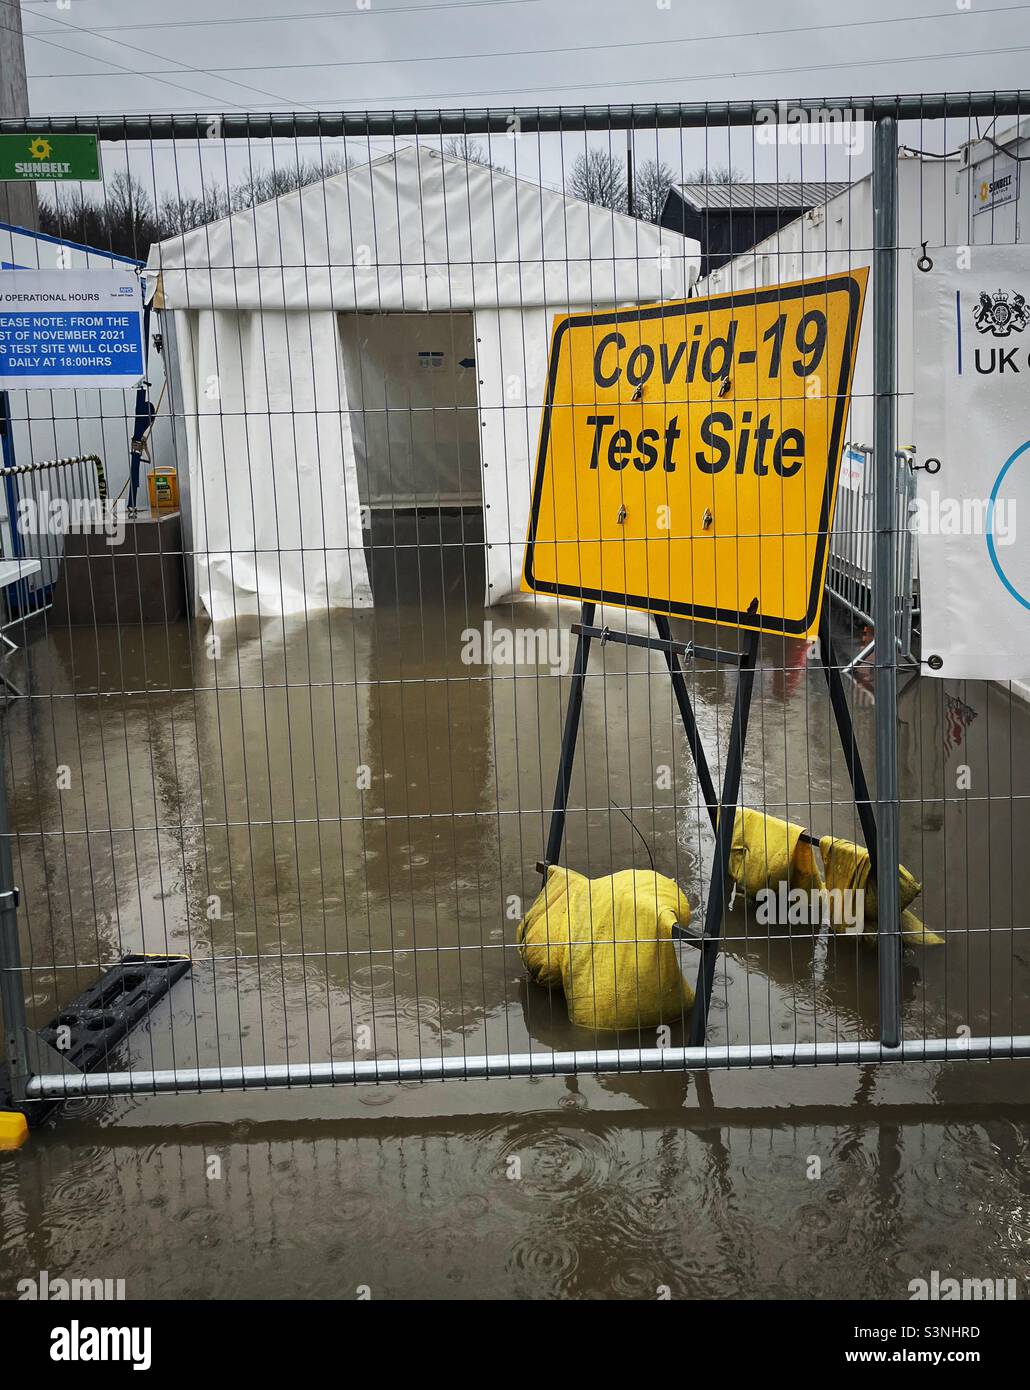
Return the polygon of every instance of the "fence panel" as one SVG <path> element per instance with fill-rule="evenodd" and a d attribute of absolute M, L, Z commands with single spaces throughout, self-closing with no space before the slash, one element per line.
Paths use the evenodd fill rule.
<path fill-rule="evenodd" d="M 3 724 L 7 809 L 0 831 L 0 982 L 15 1088 L 27 1098 L 532 1074 L 1030 1055 L 1030 985 L 1025 966 L 1029 708 L 1012 685 L 930 679 L 921 663 L 915 491 L 910 267 L 913 250 L 974 240 L 967 160 L 984 124 L 1018 150 L 1028 98 L 1018 93 L 853 102 L 558 110 L 80 119 L 103 142 L 105 181 L 90 201 L 56 185 L 41 209 L 47 236 L 138 264 L 148 311 L 148 414 L 132 392 L 98 392 L 111 489 L 94 495 L 89 462 L 5 455 L 11 557 L 43 557 L 45 606 L 32 614 L 8 587 L 19 647 L 6 655 Z M 871 270 L 846 420 L 835 522 L 780 524 L 786 588 L 813 555 L 829 555 L 822 628 L 762 631 L 638 604 L 523 590 L 527 532 L 541 502 L 541 427 L 559 428 L 552 321 L 572 313 L 599 344 L 591 420 L 594 456 L 565 458 L 597 490 L 599 519 L 639 546 L 637 499 L 674 504 L 669 543 L 723 535 L 714 477 L 725 466 L 741 509 L 724 535 L 741 552 L 796 495 L 777 422 L 832 414 L 849 390 L 811 371 L 823 340 L 771 327 L 755 346 L 798 368 L 753 387 L 731 333 L 722 355 L 631 354 L 658 303 L 712 348 L 720 304 L 781 305 L 801 279 L 824 324 L 832 283 Z M 112 503 L 84 538 L 38 530 L 40 488 L 78 468 L 73 496 Z M 126 1037 L 103 1043 L 150 956 L 187 957 L 188 969 Z M 524 958 L 519 928 L 540 893 L 550 869 L 544 953 Z M 565 501 L 553 508 L 585 566 L 600 540 Z M 674 415 L 683 417 L 647 454 L 639 422 Z M 68 1065 L 68 1038 L 99 1034 L 86 1071 Z M 646 564 L 684 579 L 652 541 Z M 643 364 L 665 378 L 649 397 Z"/>

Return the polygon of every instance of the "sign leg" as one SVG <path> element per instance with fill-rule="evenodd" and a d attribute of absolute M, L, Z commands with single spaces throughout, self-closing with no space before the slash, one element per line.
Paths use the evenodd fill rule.
<path fill-rule="evenodd" d="M 875 880 L 877 862 L 877 837 L 875 816 L 856 738 L 839 662 L 831 638 L 828 601 L 824 599 L 819 636 L 821 660 L 829 691 L 830 700 L 853 790 L 863 835 L 870 855 L 871 872 Z"/>
<path fill-rule="evenodd" d="M 669 670 L 679 709 L 697 772 L 701 792 L 708 810 L 713 829 L 717 829 L 718 813 L 718 799 L 703 745 L 701 741 L 683 671 L 677 654 L 670 649 L 663 649 Z M 672 643 L 672 635 L 668 618 L 663 615 L 655 615 L 656 629 L 661 640 L 666 643 Z"/>
<path fill-rule="evenodd" d="M 583 690 L 591 640 L 590 636 L 581 631 L 578 638 L 562 740 L 561 752 L 544 864 L 544 868 L 559 861 L 564 834 L 568 796 L 575 756 L 583 699 Z M 595 603 L 583 603 L 581 610 L 581 625 L 585 628 L 593 624 Z"/>
<path fill-rule="evenodd" d="M 741 783 L 743 749 L 746 737 L 759 643 L 759 633 L 749 632 L 746 638 L 746 646 L 741 658 L 724 778 L 721 808 L 717 820 L 715 858 L 713 864 L 690 1031 L 690 1046 L 704 1045 L 714 979 L 737 801 Z"/>

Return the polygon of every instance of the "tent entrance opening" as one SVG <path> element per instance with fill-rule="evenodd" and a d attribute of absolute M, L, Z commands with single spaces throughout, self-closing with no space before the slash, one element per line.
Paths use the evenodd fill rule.
<path fill-rule="evenodd" d="M 341 314 L 341 331 L 347 375 L 349 400 L 361 502 L 373 511 L 482 509 L 483 497 L 480 458 L 475 340 L 472 313 Z"/>

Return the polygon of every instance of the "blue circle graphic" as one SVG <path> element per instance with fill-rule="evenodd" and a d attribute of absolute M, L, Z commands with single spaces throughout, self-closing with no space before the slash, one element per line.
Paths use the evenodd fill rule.
<path fill-rule="evenodd" d="M 988 549 L 992 563 L 999 578 L 1006 589 L 1023 607 L 1030 609 L 1030 601 L 1017 590 L 1005 573 L 1000 563 L 996 550 L 993 531 L 994 511 L 998 493 L 1007 473 L 1011 467 L 1030 447 L 1030 439 L 1013 452 L 1000 471 L 992 489 L 987 513 L 986 528 L 986 536 Z"/>

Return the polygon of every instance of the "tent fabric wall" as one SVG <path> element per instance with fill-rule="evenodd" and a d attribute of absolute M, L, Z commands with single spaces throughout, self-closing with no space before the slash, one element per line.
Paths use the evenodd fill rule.
<path fill-rule="evenodd" d="M 294 314 L 314 322 L 332 314 L 471 311 L 475 315 L 485 510 L 488 531 L 489 603 L 517 593 L 551 319 L 556 312 L 683 297 L 688 265 L 698 265 L 699 246 L 676 233 L 572 198 L 527 180 L 412 144 L 371 163 L 359 166 L 151 247 L 149 267 L 160 272 L 163 304 L 221 324 L 219 338 L 232 339 L 231 323 L 255 314 L 271 333 L 273 321 Z M 235 508 L 249 509 L 249 471 L 271 488 L 273 476 L 269 458 L 248 459 L 248 447 L 266 451 L 259 422 L 225 420 L 231 447 L 219 438 L 227 400 L 209 401 L 196 393 L 199 428 L 190 471 L 200 463 L 222 500 L 197 504 L 195 542 L 213 553 L 204 562 L 226 606 L 233 584 L 242 584 L 236 604 L 272 613 L 277 603 L 301 603 L 296 587 L 307 567 L 298 560 L 279 592 L 276 567 L 253 560 L 258 513 L 238 525 Z M 326 447 L 339 449 L 336 472 L 347 483 L 345 532 L 352 543 L 350 569 L 324 584 L 319 596 L 332 606 L 368 603 L 368 581 L 354 542 L 361 532 L 351 431 L 323 420 L 323 478 Z M 289 472 L 313 465 L 283 425 L 276 434 L 287 453 L 276 458 L 275 489 L 260 517 L 261 534 L 272 549 L 288 552 L 299 542 L 300 518 L 280 517 L 275 507 L 296 485 Z M 237 406 L 260 414 L 265 391 L 265 353 L 235 357 Z M 217 368 L 213 329 L 179 343 L 184 372 L 200 381 Z M 302 388 L 301 360 L 280 358 L 282 390 L 294 392 L 293 410 Z M 520 365 L 524 375 L 522 401 L 505 393 Z M 330 381 L 326 401 L 337 391 L 344 411 L 347 389 Z M 355 363 L 347 360 L 340 379 L 354 376 Z M 303 544 L 311 545 L 312 525 L 305 524 Z M 252 549 L 235 565 L 239 545 Z M 233 509 L 231 538 L 226 493 Z"/>
<path fill-rule="evenodd" d="M 479 310 L 475 316 L 480 387 L 481 445 L 484 485 L 484 524 L 486 547 L 487 603 L 500 602 L 519 591 L 542 406 L 545 395 L 552 311 L 542 307 L 523 311 L 515 308 Z"/>
<path fill-rule="evenodd" d="M 184 390 L 183 405 L 194 421 L 189 433 L 196 601 L 214 619 L 315 613 L 327 609 L 372 606 L 362 538 L 355 466 L 335 314 L 268 313 L 207 309 L 185 316 L 185 332 L 178 331 L 180 355 L 193 363 L 192 379 Z"/>

